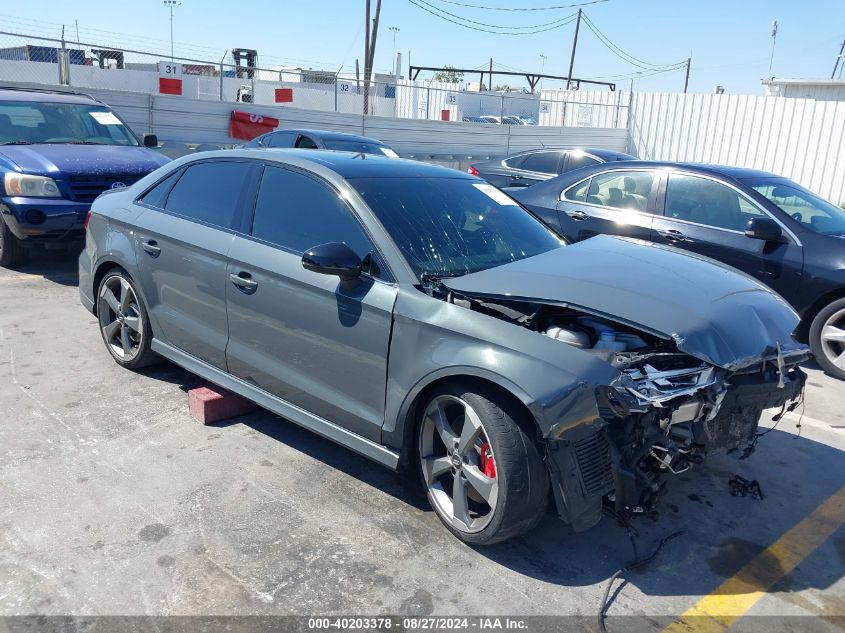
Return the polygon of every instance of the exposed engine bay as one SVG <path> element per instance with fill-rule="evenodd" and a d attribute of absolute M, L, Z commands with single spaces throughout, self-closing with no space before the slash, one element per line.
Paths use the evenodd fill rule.
<path fill-rule="evenodd" d="M 473 297 L 433 286 L 432 295 L 465 308 L 505 320 L 603 359 L 620 372 L 613 384 L 595 386 L 596 413 L 593 420 L 555 426 L 545 439 L 546 458 L 552 472 L 558 475 L 554 488 L 559 515 L 577 530 L 587 529 L 600 520 L 604 506 L 610 506 L 616 514 L 650 514 L 665 492 L 667 480 L 699 464 L 709 455 L 731 452 L 744 459 L 756 449 L 758 423 L 764 409 L 778 407 L 794 409 L 802 400 L 806 377 L 798 365 L 807 355 L 784 357 L 778 346 L 771 354 L 742 369 L 726 370 L 679 351 L 673 339 L 660 337 L 614 321 L 565 306 L 522 301 Z"/>

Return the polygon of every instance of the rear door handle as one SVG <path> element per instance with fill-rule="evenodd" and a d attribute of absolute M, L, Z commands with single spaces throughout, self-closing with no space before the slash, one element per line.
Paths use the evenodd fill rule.
<path fill-rule="evenodd" d="M 158 257 L 161 253 L 161 247 L 158 246 L 156 240 L 149 240 L 142 243 L 142 247 L 148 254 L 154 258 Z"/>
<path fill-rule="evenodd" d="M 659 235 L 667 241 L 673 243 L 692 242 L 693 240 L 681 232 L 676 230 L 657 230 L 658 235 Z"/>
<path fill-rule="evenodd" d="M 236 274 L 234 273 L 230 274 L 230 279 L 235 286 L 240 290 L 246 294 L 251 294 L 255 292 L 259 282 L 254 281 L 249 273 L 244 271 L 242 271 Z"/>
<path fill-rule="evenodd" d="M 565 210 L 566 215 L 572 219 L 577 221 L 581 221 L 586 219 L 590 217 L 586 212 L 579 210 L 571 209 L 567 209 L 569 210 Z"/>

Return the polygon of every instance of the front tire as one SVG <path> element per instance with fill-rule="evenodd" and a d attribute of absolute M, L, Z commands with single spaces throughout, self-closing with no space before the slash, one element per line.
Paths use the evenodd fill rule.
<path fill-rule="evenodd" d="M 544 515 L 548 498 L 549 476 L 536 444 L 516 422 L 524 412 L 496 391 L 469 384 L 453 384 L 432 393 L 427 398 L 417 425 L 418 470 L 429 501 L 439 518 L 452 533 L 464 542 L 475 545 L 494 544 L 518 535 L 534 527 Z"/>
<path fill-rule="evenodd" d="M 26 252 L 19 239 L 12 233 L 1 216 L 0 219 L 0 267 L 11 267 L 19 265 L 25 260 Z"/>
<path fill-rule="evenodd" d="M 821 310 L 812 323 L 809 334 L 810 344 L 818 363 L 825 372 L 832 376 L 841 380 L 845 380 L 845 298 L 833 302 Z"/>
<path fill-rule="evenodd" d="M 158 358 L 151 349 L 152 333 L 146 309 L 133 280 L 122 270 L 116 269 L 106 273 L 99 286 L 97 297 L 97 313 L 101 334 L 107 349 L 114 360 L 123 367 L 130 369 L 139 369 L 155 362 Z"/>

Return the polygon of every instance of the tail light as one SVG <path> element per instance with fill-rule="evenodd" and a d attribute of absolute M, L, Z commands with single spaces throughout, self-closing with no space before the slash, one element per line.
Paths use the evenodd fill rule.
<path fill-rule="evenodd" d="M 83 224 L 84 229 L 87 230 L 91 216 L 91 210 L 88 210 Z"/>
<path fill-rule="evenodd" d="M 471 164 L 467 170 L 467 172 L 471 175 L 476 176 L 480 175 L 479 174 L 478 170 L 473 166 Z"/>

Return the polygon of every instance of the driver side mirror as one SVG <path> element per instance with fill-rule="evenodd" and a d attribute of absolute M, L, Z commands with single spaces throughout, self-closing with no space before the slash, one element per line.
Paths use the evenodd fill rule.
<path fill-rule="evenodd" d="M 777 222 L 770 218 L 766 217 L 760 217 L 749 220 L 745 233 L 748 238 L 777 243 L 784 242 L 785 240 L 781 226 Z"/>
<path fill-rule="evenodd" d="M 338 276 L 343 280 L 351 280 L 359 277 L 362 272 L 362 260 L 350 247 L 343 243 L 333 242 L 312 247 L 305 252 L 302 257 L 302 264 L 305 269 L 315 273 Z"/>
<path fill-rule="evenodd" d="M 142 141 L 144 147 L 149 148 L 158 148 L 158 140 L 157 135 L 153 134 L 144 134 Z"/>

